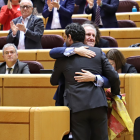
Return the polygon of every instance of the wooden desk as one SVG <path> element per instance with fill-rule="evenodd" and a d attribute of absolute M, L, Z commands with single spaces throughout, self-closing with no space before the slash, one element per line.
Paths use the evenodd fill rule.
<path fill-rule="evenodd" d="M 62 140 L 62 139 L 64 135 L 69 133 L 70 129 L 70 112 L 68 108 L 63 106 L 64 107 L 53 107 L 49 106 L 51 107 L 1 107 L 0 110 L 0 139 L 3 140 Z"/>

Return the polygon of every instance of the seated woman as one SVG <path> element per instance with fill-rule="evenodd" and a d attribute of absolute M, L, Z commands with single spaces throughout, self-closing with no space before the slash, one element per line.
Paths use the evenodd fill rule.
<path fill-rule="evenodd" d="M 110 63 L 118 73 L 137 73 L 137 71 L 135 67 L 133 65 L 126 63 L 126 60 L 121 52 L 117 49 L 110 49 L 106 54 L 106 56 L 108 59 Z"/>

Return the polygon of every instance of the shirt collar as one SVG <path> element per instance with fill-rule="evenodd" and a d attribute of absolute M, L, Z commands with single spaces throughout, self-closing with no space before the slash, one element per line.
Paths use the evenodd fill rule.
<path fill-rule="evenodd" d="M 10 68 L 14 69 L 15 65 L 15 64 Z M 6 63 L 6 69 L 9 68 Z"/>

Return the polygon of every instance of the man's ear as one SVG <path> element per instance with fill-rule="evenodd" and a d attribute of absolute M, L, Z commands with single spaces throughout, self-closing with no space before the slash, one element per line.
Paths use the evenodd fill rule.
<path fill-rule="evenodd" d="M 71 35 L 69 33 L 68 38 L 69 41 L 72 45 L 73 43 L 73 41 Z"/>

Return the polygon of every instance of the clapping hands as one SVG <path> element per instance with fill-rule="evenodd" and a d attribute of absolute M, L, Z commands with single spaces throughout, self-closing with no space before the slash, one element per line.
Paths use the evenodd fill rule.
<path fill-rule="evenodd" d="M 16 26 L 12 20 L 10 23 L 10 26 L 14 36 L 16 35 L 18 30 L 25 32 L 26 30 L 26 28 L 23 21 L 21 22 L 23 23 L 17 23 Z"/>
<path fill-rule="evenodd" d="M 55 7 L 58 9 L 59 7 L 59 0 L 53 1 L 55 0 L 50 1 L 52 0 L 47 0 L 47 3 L 50 10 L 52 10 L 54 6 Z"/>

